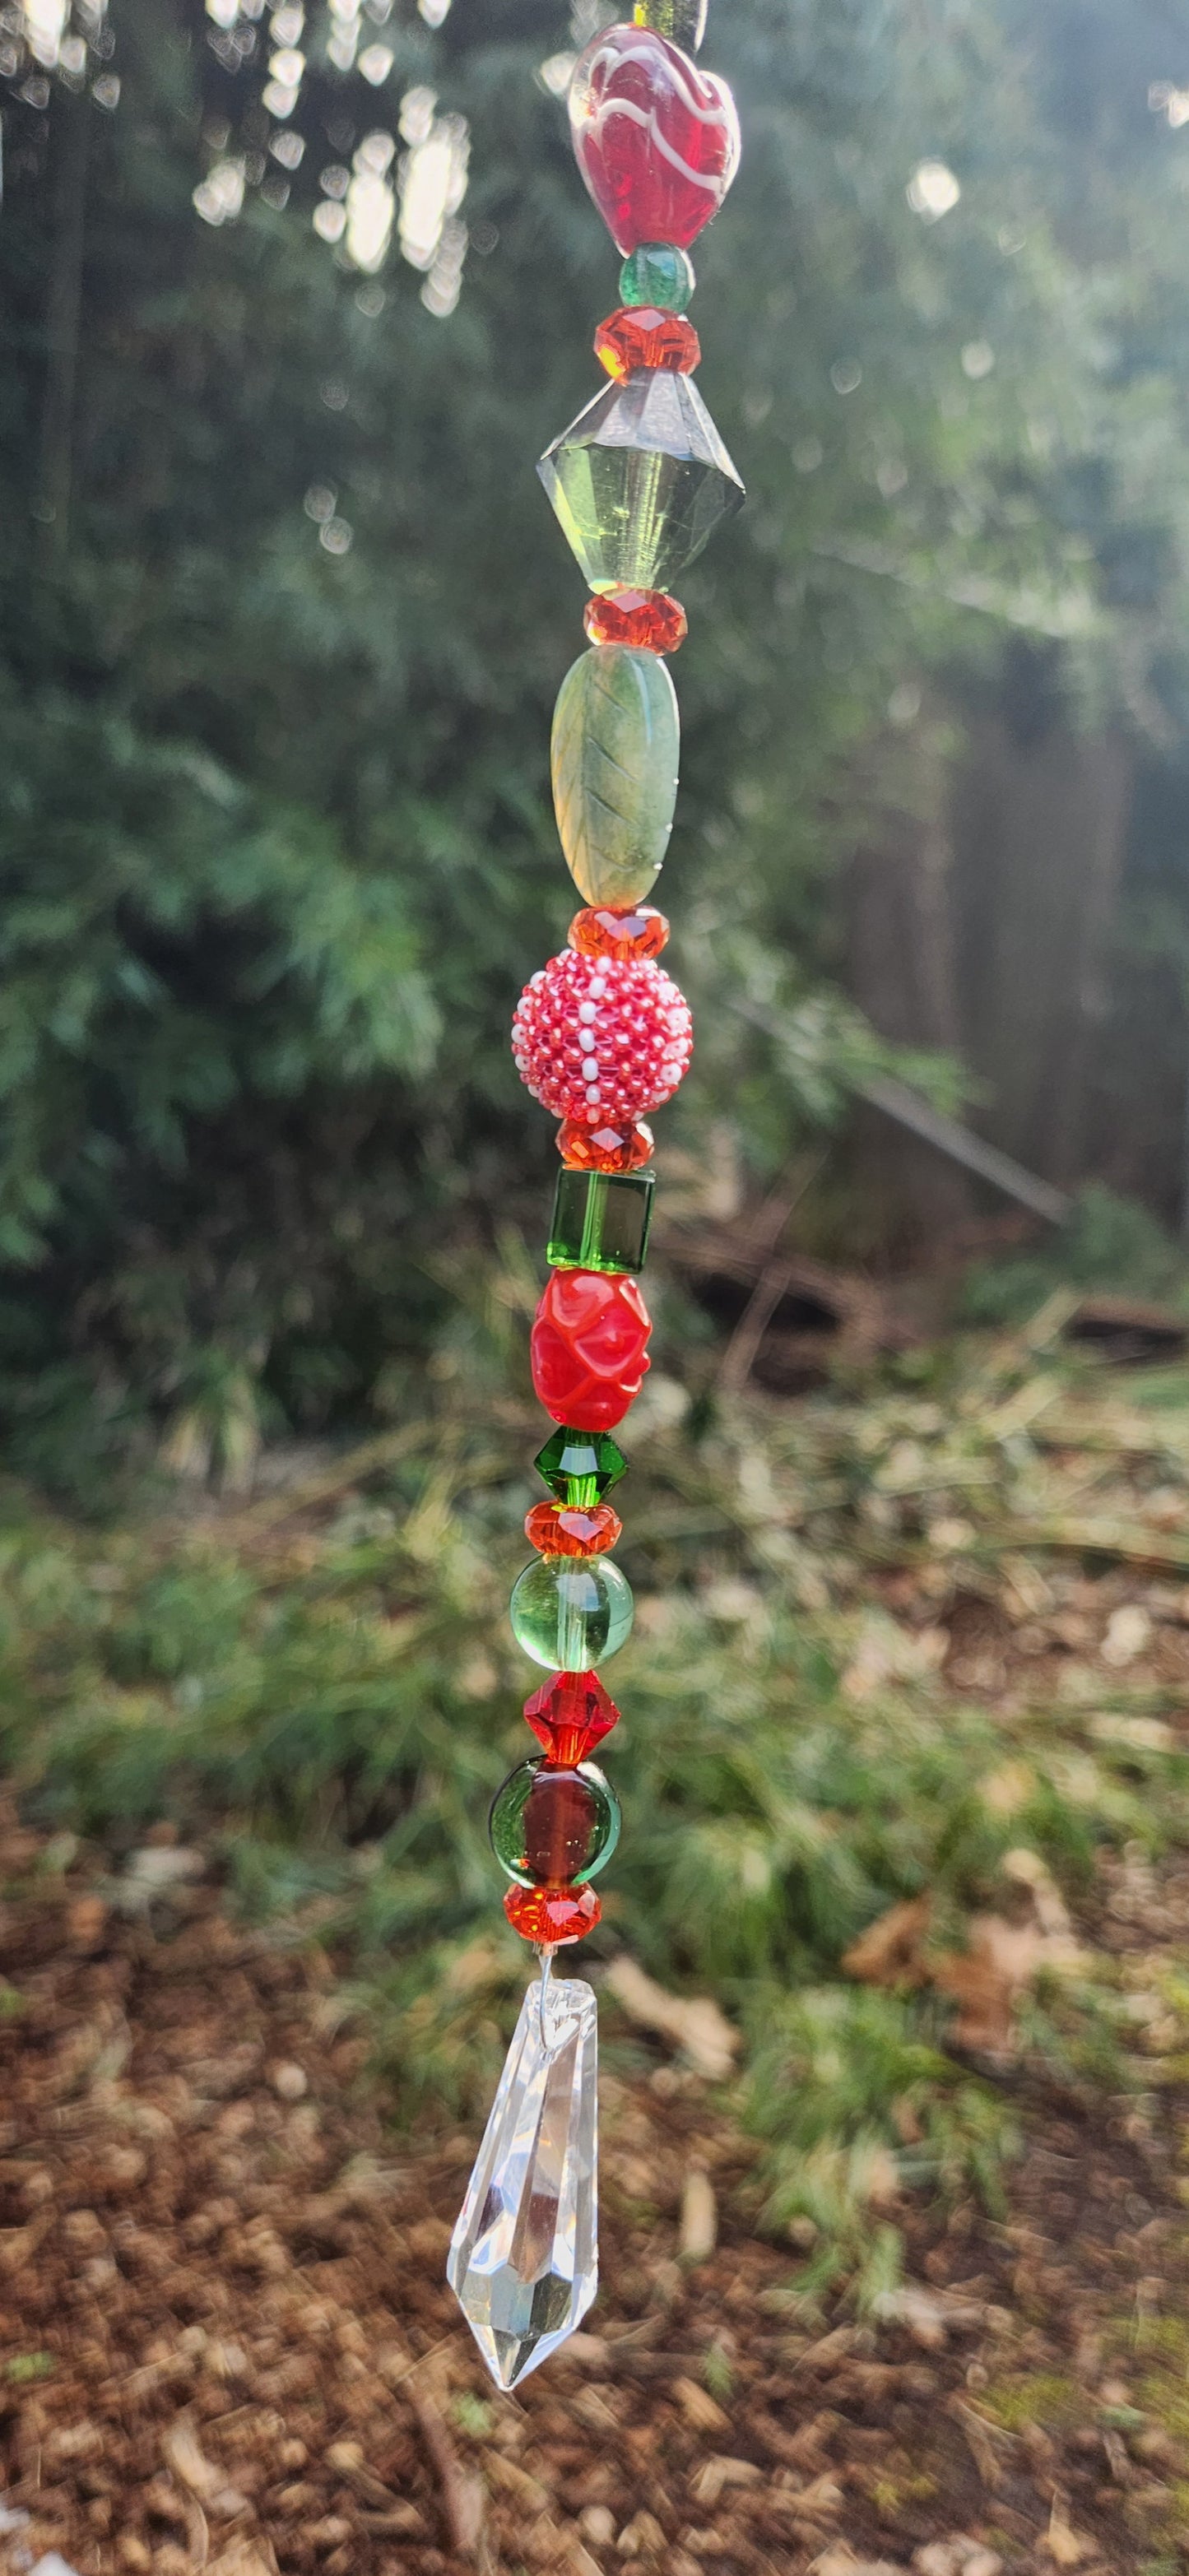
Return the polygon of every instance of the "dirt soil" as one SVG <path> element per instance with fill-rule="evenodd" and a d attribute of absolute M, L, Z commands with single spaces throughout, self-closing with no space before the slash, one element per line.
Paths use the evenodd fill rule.
<path fill-rule="evenodd" d="M 748 2230 L 746 2144 L 709 2106 L 705 2086 L 657 2053 L 651 2075 L 604 2085 L 603 2291 L 587 2332 L 508 2401 L 493 2394 L 443 2283 L 443 2259 L 476 2137 L 461 2134 L 409 2155 L 361 2071 L 367 2039 L 343 2022 L 325 1958 L 238 1927 L 163 1837 L 119 1907 L 86 1862 L 41 1845 L 9 1815 L 0 1828 L 0 2111 L 0 2408 L 7 2491 L 0 2506 L 0 2563 L 18 2572 L 55 2549 L 83 2576 L 325 2570 L 327 2576 L 437 2576 L 451 2568 L 596 2576 L 631 2561 L 678 2576 L 915 2567 L 920 2576 L 996 2576 L 996 2569 L 1177 2570 L 1182 2516 L 1177 2410 L 1152 2398 L 1160 2369 L 1184 2392 L 1182 2227 L 1171 2112 L 1121 2099 L 1116 2112 L 1027 2078 L 1028 2152 L 1012 2175 L 1009 2215 L 903 2209 L 910 2286 L 878 2327 L 841 2310 L 810 2333 L 787 2301 L 791 2253 Z M 1123 1874 L 1103 1900 L 1115 1944 L 1176 1940 L 1189 1913 L 1185 1887 L 1154 1889 Z M 704 2261 L 679 2260 L 680 2212 L 691 2178 L 702 2221 L 714 2196 L 719 2243 Z"/>

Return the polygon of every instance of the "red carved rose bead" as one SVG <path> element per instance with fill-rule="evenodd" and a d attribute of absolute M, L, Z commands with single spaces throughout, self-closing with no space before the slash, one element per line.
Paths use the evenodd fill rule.
<path fill-rule="evenodd" d="M 538 1397 L 554 1420 L 581 1431 L 605 1431 L 620 1422 L 637 1394 L 650 1364 L 646 1347 L 652 1324 L 635 1279 L 620 1273 L 605 1274 L 576 1269 L 553 1271 L 539 1303 L 531 1337 L 533 1383 Z"/>

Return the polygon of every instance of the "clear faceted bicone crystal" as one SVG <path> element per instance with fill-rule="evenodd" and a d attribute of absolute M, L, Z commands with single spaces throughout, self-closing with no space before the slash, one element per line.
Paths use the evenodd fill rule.
<path fill-rule="evenodd" d="M 446 2273 L 494 2380 L 508 2390 L 553 2353 L 579 2325 L 597 2290 L 597 2015 L 595 1995 L 587 1984 L 547 1975 L 528 1990 L 452 2242 Z"/>

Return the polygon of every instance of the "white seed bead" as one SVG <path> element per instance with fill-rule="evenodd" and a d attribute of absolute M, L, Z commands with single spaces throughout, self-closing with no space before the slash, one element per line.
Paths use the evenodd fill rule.
<path fill-rule="evenodd" d="M 599 1104 L 601 1099 L 601 1090 L 597 1082 L 587 1085 L 585 1097 L 588 1103 L 593 1106 Z"/>
<path fill-rule="evenodd" d="M 579 1005 L 578 1014 L 579 1023 L 589 1026 L 595 1022 L 598 1015 L 595 1003 L 588 1001 L 584 1001 Z"/>
<path fill-rule="evenodd" d="M 581 1069 L 584 1081 L 589 1082 L 597 1081 L 600 1070 L 598 1059 L 594 1056 L 589 1056 L 583 1060 Z"/>
<path fill-rule="evenodd" d="M 599 973 L 589 978 L 588 989 L 589 994 L 592 999 L 598 999 L 604 996 L 607 989 L 606 978 Z"/>

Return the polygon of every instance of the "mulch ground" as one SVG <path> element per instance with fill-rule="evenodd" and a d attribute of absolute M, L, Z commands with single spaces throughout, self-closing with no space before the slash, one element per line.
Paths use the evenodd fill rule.
<path fill-rule="evenodd" d="M 1178 2311 L 1183 2216 L 1167 2146 L 1142 2103 L 1109 2110 L 1039 2088 L 1024 2106 L 1030 2139 L 1002 2225 L 973 2210 L 903 2212 L 911 2286 L 896 2320 L 872 2329 L 844 2311 L 811 2334 L 786 2303 L 791 2252 L 749 2232 L 745 2145 L 708 2107 L 704 2086 L 657 2054 L 652 2073 L 604 2087 L 603 2289 L 588 2332 L 508 2400 L 494 2396 L 443 2283 L 443 2262 L 475 2135 L 408 2153 L 361 2070 L 367 2039 L 340 2021 L 324 1960 L 233 1924 L 209 1882 L 169 1878 L 183 1858 L 160 1842 L 122 1905 L 82 1862 L 59 1874 L 11 1816 L 0 1829 L 0 2366 L 2 2563 L 18 2571 L 55 2549 L 83 2576 L 326 2570 L 326 2576 L 441 2576 L 446 2569 L 608 2571 L 634 2559 L 669 2576 L 840 2573 L 851 2559 L 940 2576 L 995 2576 L 995 2568 L 1175 2569 L 1176 2448 L 1145 2397 L 1144 2360 L 1161 2317 Z M 699 2264 L 679 2260 L 681 2196 L 693 2168 L 708 2172 L 719 2210 L 718 2248 Z M 1114 1938 L 1147 1943 L 1181 1921 L 1175 1900 L 1130 1885 L 1116 1902 Z"/>

